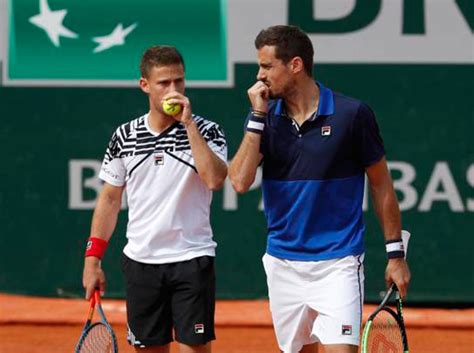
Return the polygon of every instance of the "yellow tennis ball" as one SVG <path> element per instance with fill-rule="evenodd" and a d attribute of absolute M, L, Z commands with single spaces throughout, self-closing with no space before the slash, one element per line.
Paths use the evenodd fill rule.
<path fill-rule="evenodd" d="M 165 100 L 162 105 L 163 110 L 165 114 L 172 116 L 174 116 L 180 113 L 182 108 L 180 104 L 176 104 L 170 103 L 169 102 Z"/>

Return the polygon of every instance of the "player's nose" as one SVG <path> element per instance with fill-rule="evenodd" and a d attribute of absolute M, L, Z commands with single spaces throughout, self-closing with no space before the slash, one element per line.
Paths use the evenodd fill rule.
<path fill-rule="evenodd" d="M 171 82 L 169 86 L 169 92 L 176 92 L 177 90 L 177 83 L 175 82 Z"/>
<path fill-rule="evenodd" d="M 263 70 L 260 68 L 257 74 L 257 80 L 261 81 L 265 81 L 266 77 L 266 76 Z"/>

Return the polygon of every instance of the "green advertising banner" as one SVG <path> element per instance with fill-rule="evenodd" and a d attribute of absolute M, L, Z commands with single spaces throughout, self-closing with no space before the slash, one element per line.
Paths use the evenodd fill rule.
<path fill-rule="evenodd" d="M 389 165 L 402 212 L 403 227 L 413 233 L 408 256 L 413 276 L 408 298 L 409 303 L 434 303 L 461 305 L 474 303 L 474 270 L 471 259 L 474 246 L 474 150 L 471 136 L 474 129 L 474 52 L 472 44 L 473 13 L 467 1 L 437 2 L 419 2 L 379 0 L 370 4 L 365 0 L 355 0 L 353 4 L 323 0 L 243 1 L 235 0 L 102 2 L 58 0 L 0 0 L 0 29 L 5 28 L 5 40 L 0 42 L 0 56 L 3 72 L 0 88 L 0 139 L 3 151 L 3 165 L 0 171 L 0 292 L 55 296 L 83 296 L 81 280 L 84 248 L 97 196 L 102 186 L 97 176 L 109 138 L 117 126 L 147 112 L 148 100 L 137 86 L 139 60 L 143 49 L 152 44 L 175 44 L 182 52 L 186 62 L 187 90 L 194 112 L 217 122 L 224 128 L 229 144 L 229 159 L 233 156 L 243 135 L 243 122 L 249 107 L 247 90 L 255 81 L 257 69 L 253 40 L 260 29 L 276 23 L 293 23 L 307 30 L 316 49 L 314 73 L 316 78 L 334 90 L 367 102 L 375 111 L 385 143 Z M 261 258 L 265 251 L 266 231 L 258 173 L 256 183 L 247 194 L 238 195 L 227 181 L 222 191 L 214 193 L 211 219 L 217 244 L 217 298 L 266 298 L 267 293 Z M 366 194 L 364 205 L 366 224 L 365 288 L 367 301 L 377 301 L 384 288 L 385 253 L 382 235 L 370 199 Z M 127 206 L 124 202 L 118 225 L 103 263 L 108 279 L 107 295 L 121 297 L 124 293 L 119 258 L 126 239 Z"/>
<path fill-rule="evenodd" d="M 19 80 L 40 83 L 50 79 L 56 82 L 83 83 L 102 80 L 123 82 L 130 81 L 133 85 L 140 77 L 137 65 L 145 49 L 157 43 L 176 46 L 187 60 L 187 79 L 191 81 L 226 81 L 227 67 L 226 49 L 225 0 L 163 0 L 157 1 L 137 0 L 132 2 L 111 0 L 96 1 L 86 0 L 81 1 L 63 0 L 25 0 L 17 1 L 9 0 L 9 25 L 8 76 L 10 80 Z M 181 27 L 175 25 L 178 20 L 185 25 Z"/>
<path fill-rule="evenodd" d="M 97 174 L 109 138 L 116 126 L 146 112 L 147 101 L 139 89 L 29 88 L 2 88 L 0 92 L 1 139 L 4 151 L 4 166 L 1 171 L 0 216 L 1 231 L 0 244 L 0 291 L 49 295 L 80 295 L 83 253 L 99 183 Z M 469 136 L 474 129 L 472 91 L 473 70 L 468 66 L 319 65 L 315 68 L 317 77 L 334 89 L 367 101 L 375 110 L 381 127 L 401 207 L 404 227 L 413 233 L 409 257 L 413 274 L 409 301 L 471 302 L 474 295 L 471 254 L 474 243 L 471 231 L 474 227 L 474 152 Z M 212 210 L 212 222 L 218 247 L 217 252 L 218 294 L 219 298 L 261 298 L 266 296 L 266 285 L 260 259 L 265 250 L 266 232 L 261 205 L 261 193 L 257 187 L 246 195 L 236 195 L 228 182 L 222 191 L 215 193 Z M 232 89 L 191 89 L 187 91 L 196 112 L 217 121 L 224 127 L 229 143 L 229 156 L 234 155 L 242 134 L 242 124 L 248 108 L 246 90 L 254 81 L 256 65 L 236 67 L 236 87 Z M 376 300 L 384 286 L 383 273 L 386 260 L 381 233 L 369 201 L 366 207 L 367 224 L 366 287 L 368 300 Z M 119 296 L 123 294 L 122 280 L 119 268 L 119 256 L 125 241 L 126 212 L 124 209 L 104 263 L 109 281 L 109 294 Z"/>

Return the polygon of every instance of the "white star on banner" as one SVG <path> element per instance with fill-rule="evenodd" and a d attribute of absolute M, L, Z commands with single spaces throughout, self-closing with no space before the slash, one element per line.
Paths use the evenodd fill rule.
<path fill-rule="evenodd" d="M 119 23 L 115 28 L 109 35 L 99 37 L 95 37 L 91 40 L 100 44 L 95 48 L 93 52 L 96 53 L 109 49 L 114 46 L 117 46 L 125 44 L 125 37 L 133 31 L 137 27 L 137 22 L 124 29 L 122 23 Z"/>
<path fill-rule="evenodd" d="M 68 11 L 64 9 L 55 11 L 51 11 L 47 2 L 47 0 L 40 0 L 40 13 L 36 15 L 29 18 L 29 21 L 33 24 L 42 29 L 46 32 L 53 44 L 57 47 L 59 47 L 59 42 L 60 36 L 71 38 L 77 38 L 78 35 L 62 25 L 62 23 Z"/>

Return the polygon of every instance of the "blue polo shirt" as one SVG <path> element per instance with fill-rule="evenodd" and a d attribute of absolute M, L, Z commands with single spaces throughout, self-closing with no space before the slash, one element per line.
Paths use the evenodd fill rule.
<path fill-rule="evenodd" d="M 313 261 L 340 258 L 350 255 L 358 255 L 364 252 L 363 232 L 365 228 L 362 209 L 365 168 L 380 160 L 385 154 L 383 143 L 373 112 L 367 105 L 358 100 L 335 93 L 318 82 L 320 90 L 319 106 L 315 116 L 299 126 L 287 115 L 283 99 L 271 101 L 265 129 L 262 136 L 261 151 L 263 155 L 263 177 L 262 186 L 265 214 L 268 227 L 267 253 L 279 258 L 303 261 Z"/>

